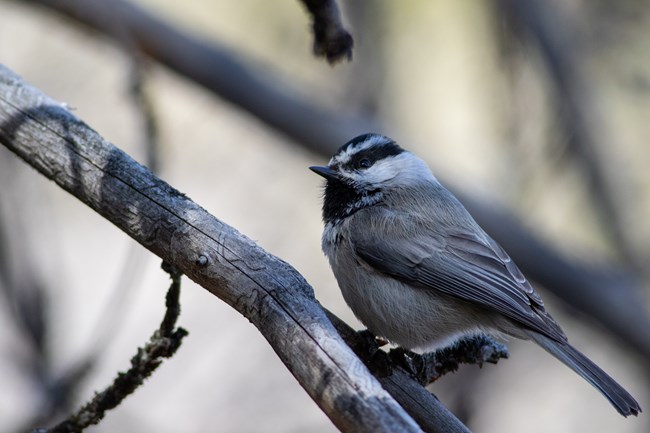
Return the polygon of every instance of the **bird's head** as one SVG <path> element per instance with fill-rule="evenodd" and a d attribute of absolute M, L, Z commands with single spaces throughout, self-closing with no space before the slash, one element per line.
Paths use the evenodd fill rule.
<path fill-rule="evenodd" d="M 309 168 L 326 179 L 325 192 L 323 207 L 323 218 L 326 223 L 340 220 L 365 207 L 374 205 L 380 202 L 385 194 L 400 188 L 406 188 L 435 179 L 426 164 L 415 155 L 403 149 L 393 140 L 385 136 L 371 133 L 358 136 L 341 146 L 326 166 L 313 166 Z"/>

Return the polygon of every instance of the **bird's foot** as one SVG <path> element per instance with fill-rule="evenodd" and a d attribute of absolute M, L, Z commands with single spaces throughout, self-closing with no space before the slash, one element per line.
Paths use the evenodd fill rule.
<path fill-rule="evenodd" d="M 386 353 L 379 348 L 389 343 L 388 341 L 380 337 L 376 337 L 371 331 L 367 330 L 357 331 L 357 335 L 360 341 L 359 347 L 363 348 L 362 353 L 357 352 L 366 362 L 367 366 L 376 374 L 381 377 L 386 377 L 392 374 L 392 367 Z"/>
<path fill-rule="evenodd" d="M 428 377 L 433 373 L 430 371 L 432 364 L 427 358 L 428 353 L 422 355 L 400 347 L 398 347 L 390 350 L 389 356 L 395 364 L 403 368 L 406 372 L 423 385 L 429 384 Z"/>
<path fill-rule="evenodd" d="M 388 354 L 394 363 L 402 367 L 415 379 L 424 386 L 433 382 L 445 374 L 457 371 L 461 364 L 475 364 L 481 366 L 485 363 L 497 363 L 499 359 L 508 358 L 508 351 L 506 346 L 495 341 L 486 335 L 478 335 L 460 340 L 453 345 L 436 351 L 420 354 L 401 348 L 392 349 Z"/>

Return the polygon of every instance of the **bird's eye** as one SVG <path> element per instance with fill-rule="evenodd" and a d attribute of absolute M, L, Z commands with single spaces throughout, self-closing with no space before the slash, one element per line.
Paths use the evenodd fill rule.
<path fill-rule="evenodd" d="M 370 167 L 372 164 L 370 160 L 366 158 L 362 158 L 358 163 L 358 167 L 361 168 L 365 169 Z"/>

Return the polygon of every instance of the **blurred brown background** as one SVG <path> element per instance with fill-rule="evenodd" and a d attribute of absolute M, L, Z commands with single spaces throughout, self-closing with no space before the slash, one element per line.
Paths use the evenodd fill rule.
<path fill-rule="evenodd" d="M 336 119 L 360 120 L 339 130 L 341 142 L 331 142 L 329 152 L 371 124 L 426 159 L 439 178 L 470 199 L 509 212 L 562 259 L 587 272 L 602 271 L 614 317 L 598 317 L 560 299 L 537 282 L 548 305 L 575 344 L 634 394 L 646 412 L 637 419 L 623 419 L 583 380 L 532 344 L 510 341 L 511 358 L 496 366 L 466 367 L 431 388 L 474 432 L 646 432 L 650 429 L 649 350 L 650 211 L 650 3 L 630 1 L 466 1 L 340 2 L 344 17 L 355 38 L 354 60 L 333 66 L 312 56 L 309 18 L 298 1 L 132 0 L 148 13 L 203 41 L 220 47 L 279 94 L 307 102 L 335 116 L 335 122 L 296 119 L 314 138 L 299 140 L 238 106 L 237 95 L 223 98 L 153 60 L 140 57 L 140 72 L 158 127 L 158 148 L 154 151 L 160 176 L 210 211 L 298 269 L 314 287 L 321 303 L 354 326 L 361 327 L 346 307 L 320 249 L 320 180 L 305 167 L 326 162 L 325 151 L 314 151 L 326 132 L 336 137 Z M 110 224 L 33 171 L 2 147 L 0 151 L 0 272 L 0 381 L 0 431 L 15 432 L 56 420 L 108 383 L 152 332 L 162 316 L 167 279 L 157 259 Z M 186 279 L 183 284 L 181 325 L 191 332 L 176 356 L 92 431 L 226 432 L 324 432 L 336 430 L 287 371 L 258 332 L 232 309 Z M 143 163 L 151 162 L 142 116 L 132 92 L 134 56 L 114 41 L 33 1 L 0 1 L 0 61 L 49 95 L 64 102 L 99 133 Z M 640 335 L 628 337 L 636 325 Z M 608 323 L 621 324 L 613 332 Z"/>

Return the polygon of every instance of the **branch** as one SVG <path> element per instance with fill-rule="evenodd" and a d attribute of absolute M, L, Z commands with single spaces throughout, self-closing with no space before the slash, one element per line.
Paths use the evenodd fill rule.
<path fill-rule="evenodd" d="M 77 433 L 92 425 L 98 424 L 103 418 L 107 411 L 116 407 L 129 395 L 135 391 L 158 367 L 164 358 L 171 358 L 180 346 L 184 337 L 188 335 L 187 331 L 181 327 L 174 329 L 180 310 L 179 300 L 181 275 L 174 267 L 163 262 L 163 269 L 170 274 L 172 281 L 166 296 L 166 312 L 160 325 L 143 348 L 139 348 L 136 354 L 131 360 L 131 368 L 125 373 L 119 373 L 111 385 L 101 392 L 96 394 L 88 403 L 68 418 L 51 429 L 36 429 L 33 433 Z"/>
<path fill-rule="evenodd" d="M 606 227 L 605 234 L 610 236 L 613 245 L 624 259 L 638 270 L 646 270 L 646 260 L 637 253 L 628 241 L 628 224 L 625 217 L 621 197 L 628 188 L 616 185 L 606 167 L 609 162 L 601 151 L 621 138 L 613 137 L 608 127 L 608 119 L 597 96 L 597 92 L 581 62 L 586 52 L 584 28 L 580 25 L 582 17 L 572 17 L 573 11 L 562 2 L 537 0 L 523 2 L 516 0 L 500 0 L 495 3 L 504 12 L 504 16 L 510 20 L 512 27 L 524 29 L 526 34 L 537 46 L 551 78 L 550 82 L 555 88 L 557 111 L 563 114 L 559 118 L 566 133 L 568 146 L 585 170 L 588 189 L 597 212 Z"/>
<path fill-rule="evenodd" d="M 339 8 L 335 0 L 301 0 L 307 8 L 313 19 L 312 26 L 314 34 L 314 45 L 313 47 L 315 56 L 324 56 L 331 65 L 347 57 L 348 61 L 352 59 L 352 53 L 353 41 L 352 37 L 344 27 L 341 21 Z"/>
<path fill-rule="evenodd" d="M 450 414 L 446 408 L 438 403 L 438 399 L 423 387 L 446 373 L 456 371 L 461 363 L 475 364 L 496 363 L 499 359 L 508 357 L 507 348 L 485 336 L 465 339 L 456 345 L 436 352 L 419 355 L 399 348 L 393 349 L 388 353 L 380 350 L 375 338 L 369 331 L 356 332 L 331 312 L 326 310 L 328 317 L 346 342 L 370 370 L 388 392 L 397 399 L 405 410 L 411 414 L 425 432 L 467 432 L 466 427 L 448 422 Z"/>
<path fill-rule="evenodd" d="M 501 244 L 531 280 L 538 282 L 568 304 L 604 324 L 608 330 L 625 342 L 628 348 L 644 358 L 650 361 L 650 318 L 643 295 L 641 282 L 637 276 L 623 269 L 605 263 L 589 265 L 576 260 L 570 260 L 536 236 L 511 214 L 493 203 L 487 204 L 454 191 L 483 228 Z"/>
<path fill-rule="evenodd" d="M 200 40 L 155 17 L 140 7 L 123 0 L 29 0 L 28 3 L 46 6 L 103 34 L 130 50 L 136 48 L 165 66 L 212 91 L 220 97 L 244 109 L 297 142 L 316 152 L 329 155 L 340 145 L 351 137 L 370 131 L 382 132 L 378 120 L 347 110 L 331 111 L 286 90 L 286 86 L 280 86 L 268 77 L 273 75 L 266 68 L 262 74 L 249 67 L 234 53 L 212 41 Z"/>
<path fill-rule="evenodd" d="M 99 213 L 138 242 L 237 310 L 257 327 L 302 386 L 338 428 L 344 431 L 366 432 L 421 431 L 415 422 L 377 382 L 341 338 L 314 297 L 313 290 L 296 270 L 281 260 L 269 254 L 247 238 L 211 215 L 184 195 L 156 177 L 151 172 L 105 140 L 56 102 L 25 83 L 8 69 L 0 65 L 0 142 L 44 175 Z M 464 426 L 434 398 L 434 409 L 442 414 L 440 427 L 434 431 L 466 431 Z"/>
<path fill-rule="evenodd" d="M 461 339 L 454 344 L 434 352 L 419 354 L 407 351 L 399 347 L 391 350 L 389 355 L 398 362 L 405 364 L 414 377 L 424 386 L 434 382 L 444 375 L 458 370 L 461 364 L 474 364 L 480 367 L 485 363 L 497 364 L 498 360 L 509 356 L 506 346 L 493 340 L 485 334 Z"/>

